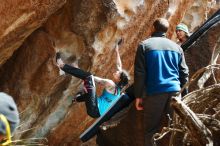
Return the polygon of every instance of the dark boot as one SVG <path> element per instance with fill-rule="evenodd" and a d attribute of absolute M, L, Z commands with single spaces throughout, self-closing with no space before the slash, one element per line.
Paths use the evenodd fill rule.
<path fill-rule="evenodd" d="M 77 99 L 80 95 L 81 97 L 81 95 L 77 93 L 74 97 L 73 95 L 72 102 L 72 103 L 76 103 L 77 101 Z"/>
<path fill-rule="evenodd" d="M 82 92 L 78 92 L 76 95 L 76 97 L 75 95 L 72 100 L 73 104 L 75 102 L 85 102 L 88 98 L 87 92 L 86 94 Z"/>

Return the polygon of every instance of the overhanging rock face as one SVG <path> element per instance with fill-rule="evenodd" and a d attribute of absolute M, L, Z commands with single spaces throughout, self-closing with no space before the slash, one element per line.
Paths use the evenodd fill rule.
<path fill-rule="evenodd" d="M 49 145 L 71 145 L 76 146 L 81 144 L 79 137 L 83 130 L 90 125 L 93 120 L 86 115 L 84 104 L 71 104 L 71 98 L 80 88 L 80 81 L 67 75 L 60 75 L 60 71 L 56 66 L 54 60 L 55 52 L 59 50 L 63 53 L 63 58 L 66 62 L 71 63 L 77 60 L 80 68 L 90 71 L 100 77 L 112 78 L 112 74 L 115 69 L 115 54 L 113 48 L 117 39 L 123 37 L 124 41 L 120 48 L 120 53 L 122 60 L 123 66 L 133 77 L 133 66 L 136 49 L 138 42 L 148 37 L 153 30 L 152 25 L 153 21 L 158 17 L 165 17 L 169 19 L 171 26 L 167 37 L 171 37 L 175 29 L 176 24 L 180 22 L 184 15 L 186 10 L 190 8 L 194 0 L 171 1 L 151 0 L 127 0 L 125 4 L 123 0 L 106 1 L 104 0 L 41 0 L 33 1 L 19 0 L 1 1 L 0 12 L 1 19 L 0 26 L 0 90 L 8 93 L 14 97 L 19 108 L 22 124 L 18 130 L 15 138 L 46 137 Z M 114 145 L 142 145 L 143 138 L 142 113 L 136 112 L 133 106 L 129 111 L 127 116 L 121 123 L 118 128 L 111 129 L 104 135 L 102 144 L 106 146 L 107 144 Z M 95 145 L 94 138 L 87 145 Z M 34 128 L 28 131 L 19 133 L 30 128 Z M 97 89 L 99 94 L 101 89 Z"/>
<path fill-rule="evenodd" d="M 48 17 L 64 5 L 65 1 L 66 0 L 39 0 L 35 1 L 17 0 L 11 0 L 7 1 L 3 1 L 1 2 L 0 13 L 2 20 L 0 24 L 1 27 L 0 32 L 0 65 L 1 65 L 9 58 L 10 58 L 13 53 L 24 41 L 32 32 L 43 24 L 48 18 Z"/>

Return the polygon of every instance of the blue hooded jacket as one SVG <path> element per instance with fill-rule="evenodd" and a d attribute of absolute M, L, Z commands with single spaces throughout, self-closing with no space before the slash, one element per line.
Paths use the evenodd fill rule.
<path fill-rule="evenodd" d="M 174 42 L 170 40 L 165 37 L 165 33 L 159 32 L 153 34 L 151 38 L 147 39 L 140 44 L 137 50 L 135 61 L 134 77 L 135 91 L 135 97 L 143 97 L 143 91 L 146 91 L 147 95 L 169 92 L 173 92 L 180 91 L 181 87 L 187 82 L 189 73 L 188 72 L 188 68 L 186 64 L 183 51 L 181 47 Z"/>

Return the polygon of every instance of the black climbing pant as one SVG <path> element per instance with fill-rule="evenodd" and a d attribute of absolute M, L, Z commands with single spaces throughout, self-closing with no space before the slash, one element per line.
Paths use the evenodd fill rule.
<path fill-rule="evenodd" d="M 96 88 L 94 79 L 93 75 L 89 72 L 84 71 L 78 68 L 76 68 L 72 66 L 65 64 L 63 68 L 62 69 L 63 71 L 72 75 L 83 80 L 84 80 L 84 84 L 86 91 L 86 93 L 78 97 L 76 98 L 78 98 L 85 101 L 87 111 L 88 115 L 94 118 L 96 118 L 100 117 L 100 113 L 99 112 L 97 100 L 96 93 Z"/>

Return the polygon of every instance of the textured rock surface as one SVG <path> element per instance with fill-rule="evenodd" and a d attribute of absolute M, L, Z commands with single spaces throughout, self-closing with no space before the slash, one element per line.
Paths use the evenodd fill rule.
<path fill-rule="evenodd" d="M 0 16 L 2 17 L 2 21 L 0 23 L 1 28 L 0 31 L 1 36 L 0 37 L 0 65 L 2 65 L 5 61 L 11 57 L 13 53 L 23 42 L 31 33 L 39 27 L 47 20 L 49 16 L 60 8 L 65 2 L 65 0 L 34 0 L 36 1 L 28 0 L 15 0 L 17 1 L 11 0 L 6 0 L 8 1 L 3 1 L 1 2 L 0 11 Z"/>
<path fill-rule="evenodd" d="M 71 105 L 71 98 L 79 89 L 80 81 L 67 75 L 60 76 L 59 71 L 54 62 L 54 53 L 59 50 L 65 55 L 61 56 L 69 63 L 78 60 L 80 67 L 102 77 L 111 78 L 113 72 L 115 68 L 115 56 L 113 48 L 117 39 L 124 37 L 124 42 L 120 49 L 120 53 L 124 68 L 129 71 L 132 77 L 134 57 L 138 42 L 149 36 L 152 31 L 152 23 L 158 17 L 167 17 L 172 25 L 167 35 L 171 38 L 176 25 L 180 22 L 186 11 L 193 4 L 193 0 L 170 1 L 166 0 L 127 0 L 125 4 L 122 0 L 95 0 L 91 1 L 85 0 L 38 0 L 32 1 L 16 0 L 17 3 L 11 0 L 2 2 L 0 8 L 0 16 L 4 19 L 0 23 L 0 90 L 8 93 L 14 97 L 19 107 L 22 123 L 17 133 L 16 137 L 28 138 L 33 137 L 47 137 L 49 141 L 49 145 L 71 145 L 76 146 L 81 144 L 79 137 L 83 130 L 90 125 L 93 120 L 86 115 L 84 104 L 78 104 Z M 142 116 L 142 112 L 136 112 L 132 106 L 126 117 L 117 128 L 114 128 L 102 134 L 102 140 L 100 145 L 139 145 L 143 145 Z M 95 145 L 94 138 L 85 145 Z M 30 128 L 33 128 L 26 132 L 19 133 Z M 201 15 L 206 14 L 202 10 Z M 208 5 L 204 5 L 204 10 Z"/>
<path fill-rule="evenodd" d="M 214 0 L 195 0 L 193 4 L 189 10 L 188 10 L 184 16 L 183 21 L 183 22 L 187 24 L 187 25 L 191 31 L 195 30 L 198 26 L 198 24 L 202 24 L 211 14 L 219 8 L 219 1 L 218 3 Z"/>
<path fill-rule="evenodd" d="M 212 53 L 213 53 L 215 48 L 220 46 L 216 46 L 218 39 L 220 39 L 220 22 L 219 22 L 212 27 L 194 44 L 185 52 L 186 56 L 187 65 L 189 66 L 191 76 L 198 70 L 211 64 Z M 197 82 L 195 81 L 190 87 L 190 89 L 191 91 L 197 89 L 198 89 Z M 212 79 L 211 77 L 205 85 L 206 86 L 214 83 L 213 77 Z M 215 74 L 217 80 L 218 79 L 219 81 L 219 70 L 217 74 Z M 218 57 L 217 63 L 219 63 L 219 59 Z"/>

